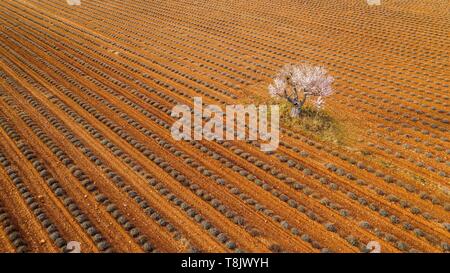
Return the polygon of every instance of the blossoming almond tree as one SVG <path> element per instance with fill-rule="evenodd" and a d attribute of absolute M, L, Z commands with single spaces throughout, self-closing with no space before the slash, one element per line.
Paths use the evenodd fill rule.
<path fill-rule="evenodd" d="M 291 64 L 285 65 L 274 79 L 273 83 L 269 85 L 268 89 L 271 96 L 276 96 L 284 98 L 293 105 L 291 112 L 291 117 L 297 117 L 300 115 L 307 98 L 311 96 L 317 97 L 314 104 L 320 109 L 324 106 L 324 98 L 331 95 L 333 92 L 332 85 L 334 78 L 328 75 L 327 71 L 324 67 L 311 65 L 303 62 L 295 65 Z"/>

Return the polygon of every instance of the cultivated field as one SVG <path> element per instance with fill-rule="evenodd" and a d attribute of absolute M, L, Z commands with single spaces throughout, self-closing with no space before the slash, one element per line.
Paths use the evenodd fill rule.
<path fill-rule="evenodd" d="M 377 241 L 383 252 L 450 252 L 450 118 L 449 93 L 450 3 L 445 0 L 382 0 L 381 6 L 368 6 L 365 0 L 154 0 L 82 0 L 80 6 L 70 6 L 63 0 L 1 0 L 0 10 L 0 252 L 63 252 L 70 241 L 80 242 L 82 252 L 366 252 L 368 242 Z M 175 141 L 171 135 L 171 108 L 179 104 L 193 105 L 193 96 L 202 97 L 205 104 L 225 105 L 267 100 L 267 85 L 283 64 L 302 60 L 325 66 L 335 78 L 336 93 L 327 100 L 326 109 L 339 125 L 340 137 L 328 140 L 282 123 L 279 148 L 273 153 L 261 152 L 258 141 Z"/>

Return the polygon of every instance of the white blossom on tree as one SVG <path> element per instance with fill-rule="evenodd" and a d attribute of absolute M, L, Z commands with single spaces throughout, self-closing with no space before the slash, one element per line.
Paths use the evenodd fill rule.
<path fill-rule="evenodd" d="M 270 95 L 284 98 L 292 104 L 291 116 L 295 117 L 299 116 L 305 103 L 307 98 L 311 96 L 317 97 L 314 103 L 319 109 L 324 108 L 325 98 L 333 93 L 332 85 L 334 78 L 330 76 L 325 68 L 320 66 L 313 66 L 304 62 L 296 65 L 291 64 L 285 65 L 274 79 L 273 83 L 269 85 L 268 90 Z"/>

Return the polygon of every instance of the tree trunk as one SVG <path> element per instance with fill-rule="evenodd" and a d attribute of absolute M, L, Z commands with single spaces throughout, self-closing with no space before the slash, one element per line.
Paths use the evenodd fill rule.
<path fill-rule="evenodd" d="M 299 115 L 301 114 L 302 110 L 303 107 L 306 101 L 307 97 L 306 93 L 305 95 L 304 93 L 303 98 L 300 102 L 299 101 L 297 106 Z"/>
<path fill-rule="evenodd" d="M 308 95 L 304 94 L 302 100 L 300 101 L 297 100 L 299 99 L 295 99 L 287 98 L 289 99 L 287 100 L 293 104 L 293 106 L 290 113 L 291 117 L 299 117 L 302 111 L 303 106 L 306 100 L 307 96 Z"/>

